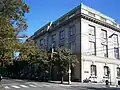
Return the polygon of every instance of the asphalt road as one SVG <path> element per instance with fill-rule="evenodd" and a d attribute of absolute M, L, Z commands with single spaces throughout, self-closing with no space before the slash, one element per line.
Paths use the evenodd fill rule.
<path fill-rule="evenodd" d="M 72 83 L 71 85 L 65 84 L 54 83 L 56 82 L 52 83 L 40 82 L 37 82 L 24 80 L 10 79 L 3 79 L 1 83 L 0 84 L 0 90 L 120 90 L 120 88 L 118 87 L 113 86 L 107 87 L 103 84 L 92 84 L 86 83 L 88 84 L 78 83 Z"/>

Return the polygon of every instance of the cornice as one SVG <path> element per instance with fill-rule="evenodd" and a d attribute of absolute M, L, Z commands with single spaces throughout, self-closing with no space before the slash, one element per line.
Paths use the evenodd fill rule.
<path fill-rule="evenodd" d="M 61 27 L 66 25 L 73 21 L 74 20 L 78 19 L 79 18 L 80 20 L 80 16 L 81 16 L 79 12 L 78 14 L 77 14 L 72 17 L 65 20 L 61 22 L 57 25 L 58 24 L 53 24 L 51 28 L 52 29 L 46 30 L 44 30 L 38 34 L 37 33 L 34 37 L 34 39 L 40 38 L 38 37 L 41 36 L 47 33 L 50 33 L 58 29 L 58 28 L 62 28 Z"/>
<path fill-rule="evenodd" d="M 111 29 L 115 31 L 120 32 L 120 28 L 117 27 L 106 22 L 104 22 L 100 20 L 87 15 L 83 13 L 81 13 L 81 18 L 88 20 L 95 23 L 103 26 Z"/>

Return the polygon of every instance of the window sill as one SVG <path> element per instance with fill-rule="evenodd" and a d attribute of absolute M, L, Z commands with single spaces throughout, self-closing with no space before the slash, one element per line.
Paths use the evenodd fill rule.
<path fill-rule="evenodd" d="M 91 78 L 96 78 L 98 77 L 93 75 L 91 76 L 89 77 Z"/>
<path fill-rule="evenodd" d="M 103 76 L 103 78 L 105 78 L 109 79 L 109 77 L 107 76 Z"/>

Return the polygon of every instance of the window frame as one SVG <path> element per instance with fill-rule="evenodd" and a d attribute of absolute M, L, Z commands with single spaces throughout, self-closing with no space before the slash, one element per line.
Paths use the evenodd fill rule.
<path fill-rule="evenodd" d="M 114 43 L 113 41 L 114 45 L 114 57 L 117 59 L 119 59 L 119 45 L 118 35 L 116 34 L 113 35 Z M 115 35 L 117 37 L 117 41 L 115 43 Z M 116 54 L 115 49 L 118 49 L 118 52 Z M 115 55 L 117 55 L 118 53 L 118 56 Z M 117 45 L 117 46 L 116 47 L 116 45 Z"/>
<path fill-rule="evenodd" d="M 107 34 L 107 30 L 101 29 L 101 33 L 106 34 L 102 36 L 101 34 L 101 40 L 102 38 L 101 42 L 102 47 L 104 52 L 107 52 L 103 54 L 105 55 L 103 56 L 108 57 L 108 41 Z M 106 50 L 104 50 L 104 45 L 106 48 Z M 103 42 L 102 41 L 105 41 L 105 43 Z M 104 38 L 104 36 L 105 36 L 105 37 Z"/>
<path fill-rule="evenodd" d="M 64 40 L 65 38 L 65 30 L 61 30 L 59 33 L 59 40 Z"/>
<path fill-rule="evenodd" d="M 89 41 L 89 43 L 94 45 L 94 51 L 92 50 L 90 50 L 91 55 L 96 55 L 96 51 L 95 42 Z M 91 49 L 91 48 L 90 47 L 90 49 Z"/>
<path fill-rule="evenodd" d="M 119 48 L 118 47 L 114 47 L 114 55 L 116 59 L 119 59 Z M 117 53 L 115 52 L 117 49 Z"/>
<path fill-rule="evenodd" d="M 88 33 L 89 31 L 89 35 L 94 36 L 96 36 L 96 30 L 95 26 L 89 24 L 88 26 L 93 28 L 94 30 L 94 34 L 91 34 L 90 31 L 90 27 L 89 29 Z"/>
<path fill-rule="evenodd" d="M 89 24 L 88 26 L 94 28 L 94 34 L 91 34 L 90 32 L 90 28 L 88 32 L 89 32 L 89 38 L 92 37 L 94 37 L 94 41 L 90 40 L 89 39 L 89 43 L 94 43 L 94 54 L 91 55 L 96 55 L 96 30 L 95 26 Z"/>
<path fill-rule="evenodd" d="M 68 32 L 70 38 L 70 36 L 75 36 L 76 34 L 76 25 L 73 25 L 69 26 L 69 31 L 68 29 L 69 33 Z"/>
<path fill-rule="evenodd" d="M 117 77 L 120 77 L 120 67 L 118 67 L 116 68 L 117 72 Z M 118 71 L 119 69 L 119 73 Z"/>
<path fill-rule="evenodd" d="M 40 48 L 43 48 L 44 44 L 44 39 L 40 39 Z"/>
<path fill-rule="evenodd" d="M 92 64 L 92 65 L 90 65 L 90 69 L 91 69 L 91 76 L 97 76 L 97 66 Z M 93 72 L 95 72 L 93 73 Z M 95 70 L 95 71 L 94 70 Z"/>
<path fill-rule="evenodd" d="M 120 77 L 120 67 L 118 67 L 116 68 L 117 72 L 117 77 Z M 119 69 L 119 74 L 118 72 Z"/>
<path fill-rule="evenodd" d="M 101 43 L 103 49 L 104 57 L 108 57 L 108 45 L 103 44 Z M 104 48 L 104 47 L 106 47 L 105 51 Z"/>
<path fill-rule="evenodd" d="M 110 73 L 109 68 L 108 66 L 104 66 L 104 76 L 109 77 Z M 106 68 L 107 71 L 105 71 Z"/>
<path fill-rule="evenodd" d="M 76 50 L 76 42 L 75 41 L 73 42 L 69 42 L 69 47 L 68 45 L 69 49 L 71 49 L 72 53 L 73 52 Z M 74 44 L 74 49 L 73 47 Z"/>
<path fill-rule="evenodd" d="M 106 36 L 105 38 L 103 37 L 100 38 L 106 39 L 107 42 L 107 34 L 107 30 L 101 29 L 102 32 L 105 32 L 105 36 Z"/>
<path fill-rule="evenodd" d="M 53 34 L 51 37 L 51 44 L 53 44 L 54 49 L 56 47 L 56 34 Z M 54 36 L 55 38 L 53 38 Z"/>

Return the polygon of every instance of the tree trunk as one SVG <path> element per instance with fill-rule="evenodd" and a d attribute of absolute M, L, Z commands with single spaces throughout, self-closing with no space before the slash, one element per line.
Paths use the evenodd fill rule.
<path fill-rule="evenodd" d="M 65 72 L 61 71 L 61 84 L 63 84 L 64 78 L 64 73 Z"/>
<path fill-rule="evenodd" d="M 63 79 L 64 81 L 63 76 L 63 74 L 61 77 L 61 84 L 63 84 Z"/>

